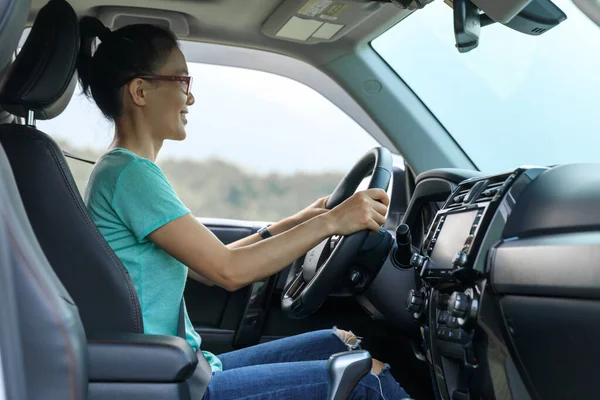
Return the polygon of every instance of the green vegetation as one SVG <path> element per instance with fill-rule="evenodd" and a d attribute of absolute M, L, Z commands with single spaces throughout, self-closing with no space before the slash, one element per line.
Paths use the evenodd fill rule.
<path fill-rule="evenodd" d="M 307 206 L 318 198 L 331 193 L 343 175 L 338 173 L 281 175 L 277 174 L 263 175 L 248 173 L 237 165 L 220 160 L 213 159 L 200 161 L 182 160 L 165 160 L 159 164 L 181 199 L 196 217 L 226 218 L 263 221 L 275 221 L 293 214 Z M 80 161 L 68 159 L 73 175 L 82 194 L 93 166 Z M 96 160 L 100 153 L 86 149 L 75 149 L 63 143 L 59 143 L 64 150 L 81 158 Z"/>

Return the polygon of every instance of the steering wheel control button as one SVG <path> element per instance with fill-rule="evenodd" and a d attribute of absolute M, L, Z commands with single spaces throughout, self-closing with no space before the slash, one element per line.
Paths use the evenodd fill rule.
<path fill-rule="evenodd" d="M 413 289 L 411 289 L 407 298 L 406 307 L 407 311 L 417 314 L 421 313 L 424 301 L 424 298 L 422 293 Z"/>
<path fill-rule="evenodd" d="M 452 316 L 455 316 L 459 318 L 466 318 L 469 313 L 470 309 L 470 298 L 464 293 L 458 292 L 454 292 L 451 296 L 449 300 L 449 310 Z"/>

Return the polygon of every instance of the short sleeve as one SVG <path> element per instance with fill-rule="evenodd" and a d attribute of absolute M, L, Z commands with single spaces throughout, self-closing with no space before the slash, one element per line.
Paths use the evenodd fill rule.
<path fill-rule="evenodd" d="M 159 167 L 155 164 L 145 159 L 138 159 L 126 166 L 117 178 L 113 197 L 112 206 L 118 216 L 131 231 L 139 242 L 143 242 L 147 235 L 169 222 L 188 214 L 190 211 L 181 201 Z"/>

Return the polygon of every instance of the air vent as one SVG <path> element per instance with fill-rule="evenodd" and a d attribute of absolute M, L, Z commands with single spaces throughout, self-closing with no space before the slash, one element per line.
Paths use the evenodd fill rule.
<path fill-rule="evenodd" d="M 530 31 L 533 33 L 540 34 L 541 34 L 545 32 L 546 30 L 547 29 L 543 28 L 538 27 Z"/>
<path fill-rule="evenodd" d="M 487 202 L 491 201 L 497 194 L 502 192 L 504 185 L 506 181 L 509 176 L 505 175 L 493 177 L 488 182 L 486 187 L 480 193 L 475 200 L 476 203 Z"/>
<path fill-rule="evenodd" d="M 471 182 L 460 185 L 458 188 L 453 194 L 453 195 L 448 201 L 444 207 L 444 209 L 450 209 L 457 208 L 463 205 L 468 202 L 467 198 L 476 183 L 474 182 Z"/>

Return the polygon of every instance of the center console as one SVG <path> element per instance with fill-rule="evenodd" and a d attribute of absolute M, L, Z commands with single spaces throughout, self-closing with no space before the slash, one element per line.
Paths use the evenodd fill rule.
<path fill-rule="evenodd" d="M 410 292 L 405 307 L 420 324 L 423 343 L 423 351 L 432 368 L 440 399 L 462 399 L 481 398 L 498 357 L 494 352 L 503 347 L 501 342 L 497 347 L 491 346 L 493 340 L 501 340 L 502 335 L 494 325 L 497 311 L 491 301 L 486 303 L 486 285 L 489 275 L 487 264 L 488 250 L 501 240 L 505 224 L 518 198 L 529 183 L 545 170 L 544 168 L 521 168 L 507 173 L 469 179 L 457 185 L 429 225 L 419 250 L 411 255 L 410 264 L 414 269 L 419 286 Z"/>

